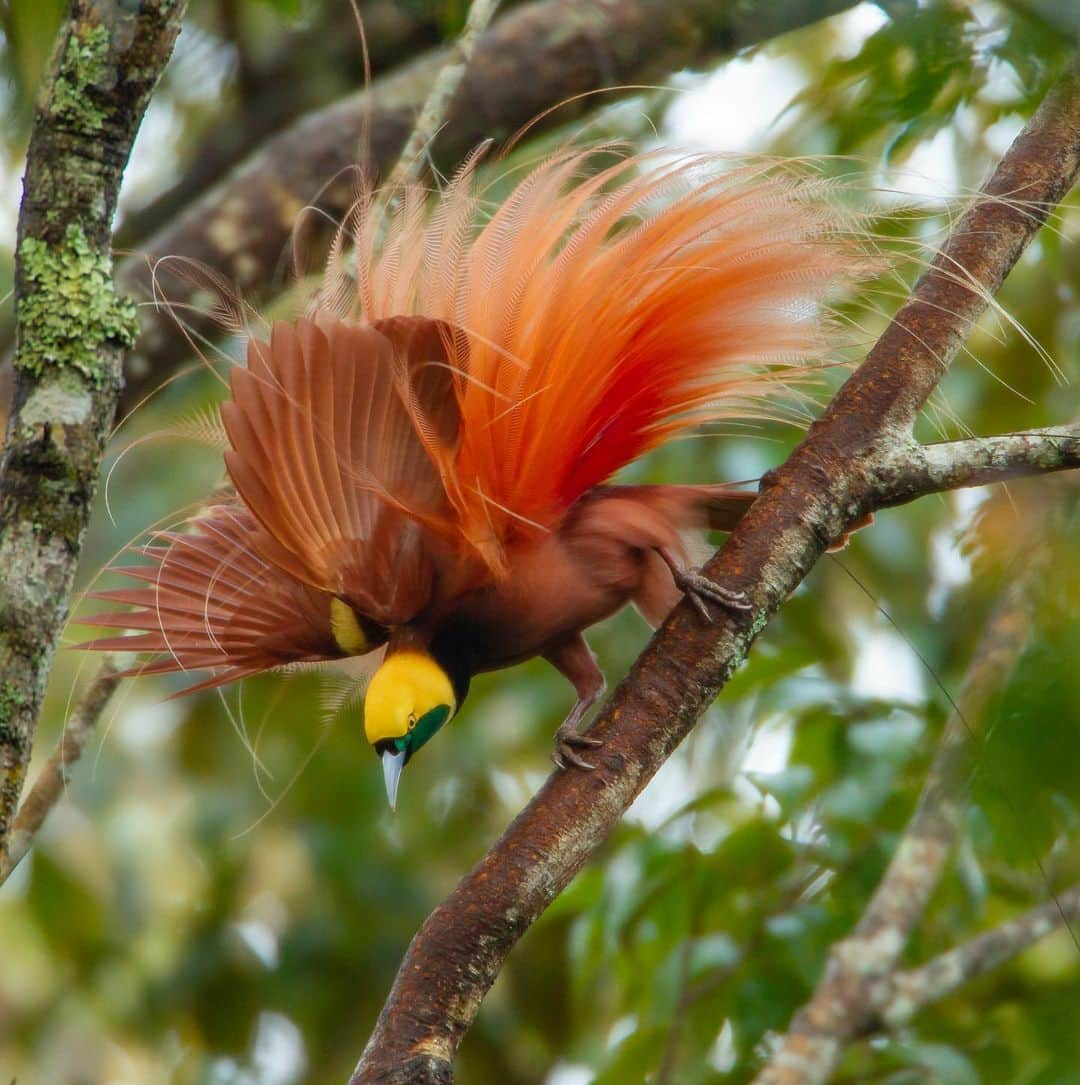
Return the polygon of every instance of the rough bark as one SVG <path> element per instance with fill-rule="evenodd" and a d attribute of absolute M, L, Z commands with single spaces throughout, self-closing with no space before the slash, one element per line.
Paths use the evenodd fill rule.
<path fill-rule="evenodd" d="M 508 12 L 479 42 L 430 154 L 436 167 L 447 173 L 485 139 L 501 145 L 522 127 L 559 104 L 535 129 L 567 123 L 595 106 L 598 91 L 606 102 L 675 71 L 765 40 L 852 6 L 855 0 L 797 0 L 783 4 L 734 0 L 539 0 Z M 121 284 L 144 297 L 151 297 L 151 267 L 168 257 L 159 270 L 161 291 L 200 335 L 214 336 L 219 330 L 206 315 L 206 297 L 197 284 L 168 273 L 170 260 L 199 262 L 222 276 L 250 300 L 260 304 L 282 287 L 284 260 L 299 211 L 312 203 L 333 220 L 341 220 L 355 195 L 353 168 L 366 147 L 365 167 L 385 174 L 396 160 L 448 52 L 439 48 L 373 83 L 369 92 L 359 92 L 306 117 L 281 133 L 122 266 Z M 191 355 L 169 312 L 148 307 L 141 310 L 142 332 L 137 350 L 127 358 L 124 407 L 133 406 Z M 302 248 L 317 265 L 319 216 L 308 215 Z"/>
<path fill-rule="evenodd" d="M 1070 469 L 1080 466 L 1080 422 L 1066 425 L 1015 433 L 912 446 L 904 457 L 898 457 L 894 476 L 881 479 L 876 498 L 880 505 L 901 504 L 920 496 L 964 487 L 983 485 L 1031 475 Z"/>
<path fill-rule="evenodd" d="M 630 803 L 697 721 L 775 611 L 847 525 L 876 507 L 882 480 L 896 479 L 899 462 L 912 459 L 914 419 L 985 305 L 1051 209 L 1075 181 L 1080 168 L 1080 71 L 1073 69 L 1051 93 L 995 171 L 985 193 L 960 220 L 948 242 L 880 340 L 785 464 L 763 480 L 762 495 L 705 570 L 712 579 L 746 593 L 753 609 L 721 616 L 706 626 L 686 603 L 677 608 L 615 691 L 590 733 L 604 743 L 594 756 L 596 771 L 556 773 L 479 863 L 423 925 L 412 943 L 351 1082 L 445 1082 L 451 1080 L 453 1055 L 513 945 L 606 838 Z M 1026 210 L 996 198 L 1003 193 L 1027 201 Z"/>
<path fill-rule="evenodd" d="M 137 334 L 132 304 L 120 300 L 113 287 L 110 230 L 122 173 L 150 94 L 172 50 L 185 0 L 148 0 L 136 9 L 75 0 L 57 41 L 48 91 L 36 113 L 29 150 L 17 241 L 15 393 L 0 470 L 0 769 L 0 864 L 25 776 L 34 727 L 57 640 L 68 612 L 68 597 L 98 475 L 100 460 L 120 389 L 122 356 Z"/>

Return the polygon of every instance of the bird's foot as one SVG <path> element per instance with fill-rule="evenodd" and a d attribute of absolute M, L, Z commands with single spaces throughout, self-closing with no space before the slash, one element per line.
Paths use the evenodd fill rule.
<path fill-rule="evenodd" d="M 552 755 L 552 760 L 559 769 L 566 769 L 569 764 L 587 771 L 593 770 L 595 766 L 582 758 L 577 751 L 583 749 L 594 749 L 602 746 L 602 741 L 579 733 L 576 728 L 576 722 L 568 719 L 555 732 L 555 748 Z"/>
<path fill-rule="evenodd" d="M 697 570 L 684 570 L 672 568 L 672 572 L 676 586 L 690 599 L 706 622 L 712 622 L 713 618 L 706 605 L 706 600 L 734 610 L 749 610 L 753 607 L 746 593 L 726 588 L 718 584 Z"/>

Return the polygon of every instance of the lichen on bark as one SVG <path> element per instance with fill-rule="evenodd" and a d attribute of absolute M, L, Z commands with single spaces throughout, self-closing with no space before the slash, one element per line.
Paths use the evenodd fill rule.
<path fill-rule="evenodd" d="M 0 734 L 8 729 L 15 714 L 24 704 L 25 698 L 12 681 L 5 681 L 0 686 Z"/>
<path fill-rule="evenodd" d="M 52 89 L 52 109 L 57 116 L 81 131 L 100 131 L 104 125 L 106 115 L 104 110 L 95 105 L 88 93 L 90 89 L 102 85 L 109 76 L 109 32 L 103 25 L 93 25 L 79 28 L 68 38 Z"/>
<path fill-rule="evenodd" d="M 0 865 L 21 791 L 53 653 L 68 612 L 68 602 L 106 440 L 115 413 L 123 351 L 133 343 L 137 330 L 133 303 L 119 298 L 112 283 L 111 223 L 124 166 L 150 94 L 172 50 L 185 5 L 183 0 L 143 0 L 136 6 L 74 0 L 54 51 L 49 88 L 37 111 L 29 145 L 16 260 L 16 383 L 0 469 Z"/>
<path fill-rule="evenodd" d="M 22 333 L 15 365 L 40 377 L 49 365 L 75 369 L 98 387 L 111 376 L 99 350 L 105 344 L 127 349 L 134 345 L 139 330 L 133 301 L 118 297 L 113 283 L 111 254 L 94 246 L 77 223 L 67 225 L 61 244 L 53 245 L 32 236 L 24 239 L 18 249 L 26 289 L 18 301 Z"/>

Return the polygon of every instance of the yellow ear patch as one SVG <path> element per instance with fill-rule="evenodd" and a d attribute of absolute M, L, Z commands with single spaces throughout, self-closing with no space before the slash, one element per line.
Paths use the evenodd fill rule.
<path fill-rule="evenodd" d="M 366 738 L 373 744 L 385 739 L 400 738 L 408 732 L 411 726 L 434 708 L 448 706 L 452 716 L 457 707 L 451 680 L 433 658 L 423 653 L 414 651 L 401 651 L 389 655 L 369 683 L 365 698 L 364 717 Z"/>
<path fill-rule="evenodd" d="M 331 632 L 338 647 L 347 655 L 362 655 L 370 649 L 368 640 L 352 607 L 337 597 L 333 597 L 330 602 L 330 614 Z"/>

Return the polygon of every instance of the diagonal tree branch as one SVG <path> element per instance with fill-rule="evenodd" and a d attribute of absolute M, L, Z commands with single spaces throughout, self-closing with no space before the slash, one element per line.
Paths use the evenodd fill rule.
<path fill-rule="evenodd" d="M 119 299 L 113 287 L 110 230 L 122 173 L 149 97 L 170 54 L 185 7 L 184 0 L 147 0 L 135 8 L 75 0 L 59 35 L 48 92 L 38 109 L 31 137 L 18 232 L 16 275 L 16 388 L 0 470 L 0 780 L 0 866 L 5 862 L 7 840 L 24 780 L 35 725 L 56 643 L 68 612 L 68 598 L 97 480 L 101 456 L 118 400 L 122 355 L 137 333 L 132 305 Z"/>
<path fill-rule="evenodd" d="M 860 369 L 852 376 L 786 463 L 763 480 L 762 495 L 705 570 L 712 579 L 746 592 L 753 609 L 703 625 L 688 604 L 677 608 L 612 695 L 590 733 L 603 741 L 594 773 L 565 772 L 554 774 L 488 853 L 425 922 L 412 943 L 351 1082 L 449 1082 L 454 1053 L 513 945 L 603 842 L 631 802 L 688 732 L 748 651 L 758 633 L 844 527 L 874 507 L 879 486 L 911 450 L 913 420 L 985 305 L 1045 218 L 1080 173 L 1080 71 L 1074 68 L 1053 90 L 999 165 L 985 193 L 959 221 L 952 237 Z M 1026 201 L 1026 211 L 998 198 L 1004 194 Z M 957 267 L 962 267 L 975 289 L 958 280 Z"/>

